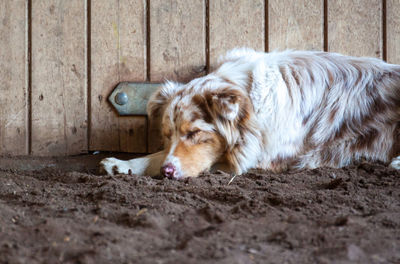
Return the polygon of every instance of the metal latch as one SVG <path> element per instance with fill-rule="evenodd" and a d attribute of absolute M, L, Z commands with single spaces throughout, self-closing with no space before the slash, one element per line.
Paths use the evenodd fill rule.
<path fill-rule="evenodd" d="M 115 88 L 111 94 L 108 99 L 113 106 L 118 111 L 119 115 L 146 115 L 146 109 L 147 103 L 151 94 L 155 92 L 162 84 L 158 83 L 142 83 L 124 82 L 120 82 Z"/>

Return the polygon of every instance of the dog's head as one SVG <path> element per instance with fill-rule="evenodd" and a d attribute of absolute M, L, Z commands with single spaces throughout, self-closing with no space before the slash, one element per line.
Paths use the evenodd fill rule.
<path fill-rule="evenodd" d="M 237 145 L 241 137 L 241 127 L 249 117 L 252 107 L 248 98 L 243 92 L 231 83 L 217 78 L 204 77 L 195 80 L 185 85 L 176 83 L 168 82 L 151 97 L 148 106 L 148 113 L 150 118 L 161 117 L 161 129 L 166 156 L 161 168 L 161 174 L 167 177 L 176 179 L 196 176 L 200 173 L 210 169 L 213 164 L 220 161 L 229 162 L 229 151 Z"/>

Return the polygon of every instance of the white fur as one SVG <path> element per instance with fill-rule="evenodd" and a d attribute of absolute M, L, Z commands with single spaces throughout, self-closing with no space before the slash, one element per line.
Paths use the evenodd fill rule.
<path fill-rule="evenodd" d="M 391 167 L 395 169 L 400 170 L 400 156 L 399 156 L 395 158 L 391 161 L 390 166 Z"/>

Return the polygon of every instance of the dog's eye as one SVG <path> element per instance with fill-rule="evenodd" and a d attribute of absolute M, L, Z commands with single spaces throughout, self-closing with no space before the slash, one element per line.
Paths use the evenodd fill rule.
<path fill-rule="evenodd" d="M 186 136 L 188 139 L 192 139 L 194 136 L 200 132 L 200 130 L 193 130 L 195 131 L 191 131 L 186 134 Z"/>

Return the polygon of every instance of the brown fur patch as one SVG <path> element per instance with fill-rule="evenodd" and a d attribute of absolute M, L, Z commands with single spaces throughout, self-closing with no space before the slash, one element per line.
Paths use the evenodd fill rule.
<path fill-rule="evenodd" d="M 388 105 L 384 103 L 382 99 L 378 98 L 375 98 L 375 99 L 371 105 L 370 110 L 371 108 L 372 113 L 376 114 L 381 113 L 382 113 L 387 110 Z"/>
<path fill-rule="evenodd" d="M 329 86 L 333 86 L 332 85 L 334 81 L 334 78 L 332 73 L 328 68 L 327 72 L 329 81 Z"/>
<path fill-rule="evenodd" d="M 179 130 L 179 131 L 181 135 L 185 135 L 190 132 L 192 127 L 192 123 L 189 121 L 184 120 L 180 125 Z"/>
<path fill-rule="evenodd" d="M 301 79 L 298 73 L 297 69 L 291 66 L 289 66 L 289 68 L 295 81 L 297 86 L 300 86 L 300 83 Z"/>
<path fill-rule="evenodd" d="M 248 74 L 248 82 L 246 88 L 247 92 L 249 93 L 251 91 L 254 79 L 253 81 L 253 72 L 250 71 Z"/>
<path fill-rule="evenodd" d="M 252 106 L 249 99 L 245 96 L 239 91 L 235 89 L 228 87 L 224 87 L 216 91 L 210 92 L 205 92 L 204 95 L 197 95 L 193 96 L 192 100 L 193 104 L 197 106 L 201 111 L 204 117 L 204 120 L 209 123 L 213 122 L 213 116 L 218 117 L 220 121 L 224 120 L 223 113 L 228 110 L 226 105 L 222 103 L 219 103 L 219 100 L 227 101 L 231 104 L 239 103 L 239 110 L 240 108 L 239 117 L 239 121 L 249 120 Z"/>
<path fill-rule="evenodd" d="M 252 110 L 252 106 L 250 101 L 248 97 L 238 90 L 228 87 L 224 87 L 226 88 L 219 89 L 217 92 L 206 95 L 207 101 L 208 104 L 212 106 L 210 107 L 220 114 L 227 110 L 225 105 L 222 104 L 217 101 L 213 100 L 216 94 L 219 99 L 228 99 L 229 103 L 234 104 L 239 103 L 239 113 L 237 121 L 242 124 L 249 120 L 251 116 Z M 223 119 L 222 117 L 219 118 Z"/>
<path fill-rule="evenodd" d="M 340 127 L 335 133 L 332 138 L 332 140 L 338 140 L 342 139 L 347 135 L 350 133 L 351 126 L 351 122 L 347 121 L 344 121 Z M 328 141 L 326 144 L 330 144 Z"/>
<path fill-rule="evenodd" d="M 192 102 L 200 111 L 205 122 L 210 123 L 212 122 L 212 118 L 208 104 L 204 96 L 198 94 L 198 95 L 193 96 L 192 101 Z"/>
<path fill-rule="evenodd" d="M 203 117 L 201 113 L 197 112 L 192 112 L 190 122 L 193 122 L 197 120 L 202 118 Z"/>
<path fill-rule="evenodd" d="M 362 78 L 363 73 L 362 72 L 362 71 L 358 65 L 354 64 L 353 66 L 356 70 L 357 74 L 357 78 L 353 85 L 353 86 L 357 86 L 359 85 Z"/>
<path fill-rule="evenodd" d="M 243 98 L 240 107 L 239 122 L 239 126 L 242 126 L 250 120 L 253 113 L 252 106 L 249 99 L 247 98 Z"/>
<path fill-rule="evenodd" d="M 185 93 L 185 89 L 183 89 L 179 91 L 176 93 L 176 96 L 181 97 L 183 97 Z"/>
<path fill-rule="evenodd" d="M 162 135 L 167 138 L 170 139 L 172 135 L 172 131 L 171 128 L 170 128 L 167 126 L 163 125 L 162 128 Z"/>
<path fill-rule="evenodd" d="M 332 123 L 334 122 L 338 109 L 337 107 L 333 107 L 333 108 L 330 113 L 329 116 L 329 122 Z"/>
<path fill-rule="evenodd" d="M 175 157 L 179 158 L 181 164 L 181 168 L 185 175 L 186 176 L 196 176 L 203 171 L 209 169 L 221 156 L 224 148 L 224 144 L 222 138 L 213 132 L 212 134 L 207 135 L 209 138 L 209 140 L 199 144 L 194 144 L 190 142 L 186 141 L 180 141 L 176 147 L 174 153 Z"/>
<path fill-rule="evenodd" d="M 370 128 L 362 135 L 361 135 L 357 138 L 355 142 L 351 147 L 351 151 L 363 150 L 364 149 L 368 148 L 373 145 L 374 141 L 375 141 L 379 134 L 377 130 L 372 128 Z"/>
<path fill-rule="evenodd" d="M 233 86 L 234 86 L 238 85 L 229 79 L 224 77 L 223 77 L 221 77 L 222 80 L 227 83 Z"/>

